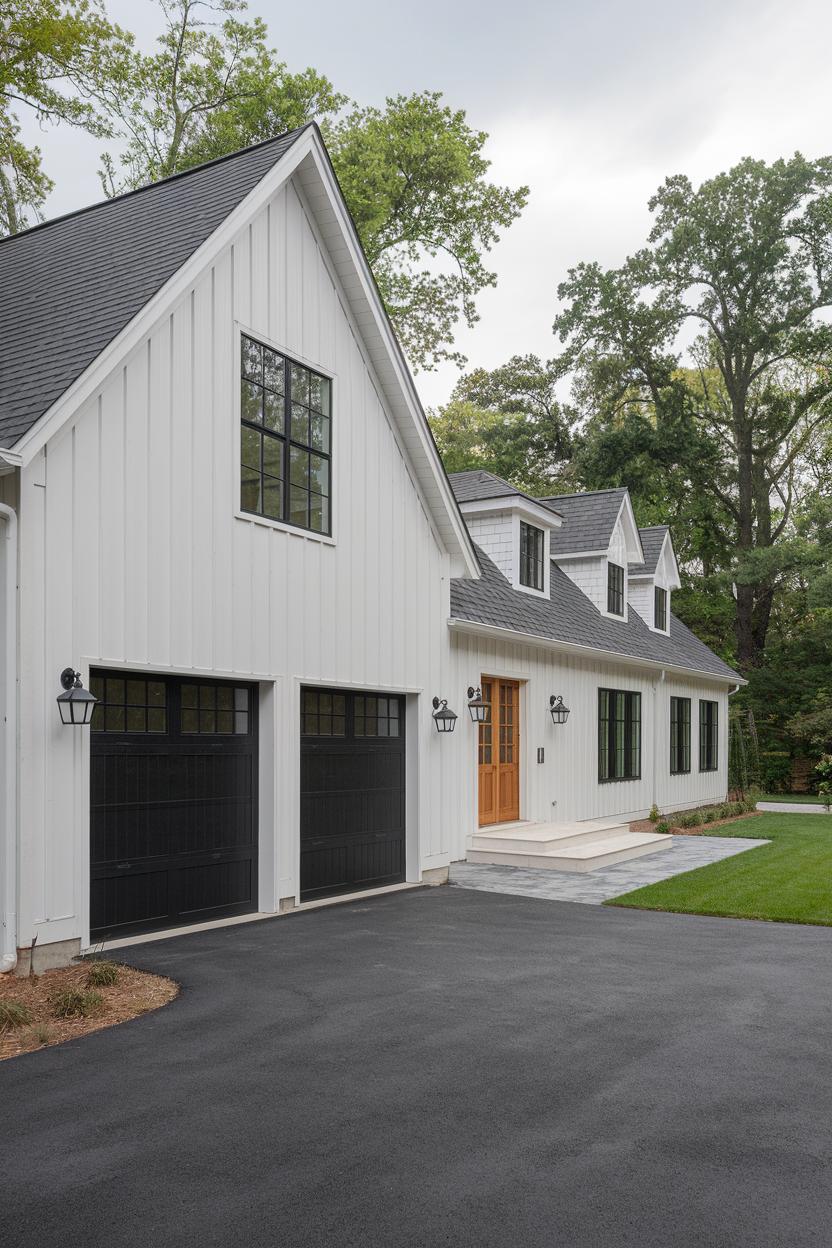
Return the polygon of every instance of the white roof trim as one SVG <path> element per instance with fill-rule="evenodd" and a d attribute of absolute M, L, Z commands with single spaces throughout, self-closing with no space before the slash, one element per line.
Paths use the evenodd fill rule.
<path fill-rule="evenodd" d="M 657 660 L 650 660 L 590 646 L 545 637 L 539 634 L 527 633 L 457 617 L 449 617 L 448 625 L 452 630 L 521 644 L 532 645 L 562 653 L 570 653 L 597 659 L 600 655 L 606 662 L 658 671 L 676 672 L 702 681 L 733 686 L 749 683 L 737 674 L 720 675 Z"/>
<path fill-rule="evenodd" d="M 560 514 L 539 505 L 535 501 L 516 494 L 508 494 L 486 499 L 465 501 L 459 504 L 463 516 L 483 515 L 501 512 L 517 512 L 531 519 L 538 525 L 546 529 L 560 528 L 564 521 Z"/>
<path fill-rule="evenodd" d="M 613 534 L 616 526 L 626 513 L 626 521 L 623 525 L 625 536 L 627 562 L 644 563 L 644 553 L 628 490 L 624 494 L 613 530 Z"/>
<path fill-rule="evenodd" d="M 405 359 L 388 318 L 336 179 L 317 126 L 310 125 L 249 193 L 16 444 L 13 455 L 25 466 L 102 386 L 113 369 L 150 332 L 169 307 L 173 306 L 282 184 L 296 173 L 311 204 L 332 260 L 338 270 L 375 367 L 438 530 L 449 551 L 460 556 L 467 575 L 478 580 L 480 571 L 474 548 L 449 483 Z M 333 250 L 333 236 L 339 237 L 340 247 Z"/>

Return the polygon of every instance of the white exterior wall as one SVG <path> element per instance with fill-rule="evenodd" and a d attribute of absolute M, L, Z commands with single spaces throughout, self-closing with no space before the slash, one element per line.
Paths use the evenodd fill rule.
<path fill-rule="evenodd" d="M 450 845 L 442 811 L 440 768 L 449 761 L 429 716 L 431 695 L 449 696 L 444 670 L 449 566 L 367 363 L 359 336 L 295 186 L 285 185 L 83 407 L 21 473 L 21 882 L 20 945 L 88 937 L 89 731 L 61 727 L 55 701 L 59 674 L 69 663 L 80 668 L 86 684 L 92 666 L 233 677 L 260 681 L 260 909 L 273 910 L 279 897 L 297 896 L 299 867 L 299 689 L 301 681 L 408 693 L 408 879 L 448 861 Z M 333 541 L 319 540 L 268 522 L 239 518 L 239 340 L 241 328 L 333 377 Z"/>
<path fill-rule="evenodd" d="M 649 627 L 654 628 L 654 583 L 652 578 L 633 580 L 627 577 L 629 604 Z"/>
<path fill-rule="evenodd" d="M 602 556 L 594 556 L 589 558 L 554 560 L 565 574 L 566 574 L 600 611 L 606 614 L 607 598 L 607 559 Z"/>
<path fill-rule="evenodd" d="M 473 542 L 480 547 L 512 584 L 517 582 L 516 567 L 520 552 L 515 550 L 515 526 L 513 522 L 515 518 L 510 511 L 500 511 L 481 516 L 466 516 L 466 523 Z"/>
<path fill-rule="evenodd" d="M 450 687 L 455 691 L 479 684 L 484 675 L 520 680 L 520 819 L 561 822 L 614 816 L 633 819 L 646 816 L 654 801 L 665 812 L 724 799 L 727 789 L 727 690 L 724 684 L 662 678 L 661 671 L 647 672 L 637 667 L 563 654 L 543 647 L 489 639 L 452 630 Z M 642 774 L 639 780 L 598 783 L 598 690 L 601 686 L 642 692 Z M 443 742 L 452 765 L 444 770 L 447 785 L 443 816 L 454 859 L 463 858 L 477 826 L 477 728 L 464 713 L 453 737 Z M 669 776 L 669 722 L 671 693 L 692 697 L 692 772 L 686 776 Z M 719 701 L 719 771 L 707 773 L 698 772 L 698 696 Z M 554 725 L 548 708 L 551 694 L 562 695 L 571 712 L 566 724 Z M 537 747 L 544 747 L 544 764 L 537 763 Z"/>

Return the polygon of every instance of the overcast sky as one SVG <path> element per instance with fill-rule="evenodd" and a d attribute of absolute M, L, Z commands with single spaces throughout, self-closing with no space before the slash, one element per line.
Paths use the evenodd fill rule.
<path fill-rule="evenodd" d="M 831 4 L 820 0 L 639 0 L 493 4 L 493 0 L 423 0 L 419 5 L 391 0 L 320 0 L 300 6 L 253 0 L 251 10 L 267 19 L 273 44 L 292 69 L 315 65 L 341 91 L 362 103 L 382 103 L 386 95 L 429 89 L 442 91 L 451 105 L 466 108 L 472 125 L 488 131 L 493 178 L 505 184 L 531 186 L 529 207 L 491 254 L 499 285 L 479 298 L 481 319 L 474 330 L 460 329 L 458 343 L 472 365 L 494 367 L 518 351 L 552 355 L 556 287 L 569 266 L 584 258 L 614 264 L 642 243 L 649 224 L 646 200 L 668 173 L 684 172 L 699 181 L 749 154 L 769 159 L 798 150 L 811 157 L 832 153 Z M 96 170 L 102 144 L 65 128 L 36 136 L 56 187 L 46 214 L 55 215 L 100 199 Z M 160 25 L 154 0 L 107 0 L 110 15 L 149 48 Z M 443 403 L 458 376 L 455 367 L 416 377 L 425 403 Z"/>

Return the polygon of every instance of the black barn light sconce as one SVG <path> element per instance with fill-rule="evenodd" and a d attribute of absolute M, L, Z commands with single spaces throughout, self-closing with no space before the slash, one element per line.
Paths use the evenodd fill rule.
<path fill-rule="evenodd" d="M 68 666 L 61 674 L 60 681 L 64 691 L 57 698 L 62 724 L 81 726 L 90 724 L 94 708 L 98 700 L 92 693 L 83 688 L 80 674 Z"/>
<path fill-rule="evenodd" d="M 570 709 L 564 704 L 562 696 L 550 695 L 550 711 L 552 718 L 554 724 L 561 724 L 566 722 L 570 713 Z"/>
<path fill-rule="evenodd" d="M 447 704 L 447 700 L 434 697 L 432 701 L 433 709 L 433 718 L 438 732 L 443 733 L 452 733 L 455 728 L 457 717 L 456 713 L 449 709 Z"/>
<path fill-rule="evenodd" d="M 469 686 L 467 693 L 468 697 L 468 707 L 472 721 L 476 723 L 488 722 L 490 718 L 490 706 L 482 699 L 481 688 L 477 687 Z"/>

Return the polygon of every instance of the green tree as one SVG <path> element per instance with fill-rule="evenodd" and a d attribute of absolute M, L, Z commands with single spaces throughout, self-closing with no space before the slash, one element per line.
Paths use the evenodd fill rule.
<path fill-rule="evenodd" d="M 108 21 L 98 0 L 75 0 L 74 4 L 55 0 L 0 0 L 0 235 L 17 232 L 28 224 L 32 213 L 37 219 L 53 183 L 43 169 L 39 147 L 27 145 L 21 137 L 20 109 L 34 113 L 41 124 L 66 123 L 100 136 L 109 132 L 107 122 L 95 99 L 130 39 Z"/>
<path fill-rule="evenodd" d="M 111 78 L 101 97 L 123 146 L 117 157 L 105 153 L 101 178 L 107 193 L 114 194 L 166 176 L 332 114 L 345 102 L 328 80 L 311 69 L 292 74 L 267 43 L 268 31 L 261 17 L 245 21 L 246 0 L 157 0 L 165 21 L 156 52 L 148 55 L 132 49 L 123 57 L 118 75 Z"/>
<path fill-rule="evenodd" d="M 749 159 L 695 189 L 685 176 L 670 177 L 649 203 L 656 219 L 647 246 L 614 271 L 585 263 L 572 270 L 558 292 L 564 306 L 554 325 L 565 348 L 558 363 L 562 374 L 574 373 L 577 402 L 587 421 L 587 448 L 579 469 L 593 479 L 615 460 L 617 480 L 654 462 L 665 492 L 691 491 L 704 501 L 712 520 L 706 523 L 715 566 L 729 572 L 736 587 L 734 623 L 738 661 L 748 670 L 762 659 L 776 591 L 784 572 L 776 547 L 790 537 L 793 511 L 803 496 L 807 470 L 832 414 L 832 329 L 821 314 L 832 304 L 832 159 L 809 161 L 798 155 L 770 164 Z M 688 352 L 691 368 L 682 370 L 681 333 L 690 321 L 699 333 Z M 619 455 L 629 442 L 634 454 Z"/>
<path fill-rule="evenodd" d="M 166 25 L 153 55 L 132 52 L 123 58 L 120 74 L 110 82 L 103 99 L 124 147 L 119 154 L 103 157 L 102 181 L 109 194 L 162 177 L 283 132 L 315 118 L 323 127 L 336 171 L 390 316 L 414 366 L 428 369 L 443 359 L 462 360 L 451 344 L 457 320 L 476 323 L 476 294 L 497 280 L 482 259 L 525 205 L 528 190 L 503 188 L 487 180 L 488 162 L 481 154 L 487 135 L 468 126 L 464 113 L 443 107 L 439 94 L 425 93 L 388 99 L 384 108 L 344 108 L 347 101 L 313 68 L 292 74 L 268 45 L 268 31 L 262 19 L 245 20 L 246 0 L 158 0 Z"/>
<path fill-rule="evenodd" d="M 495 370 L 476 369 L 460 378 L 447 405 L 431 415 L 431 425 L 448 472 L 481 467 L 538 496 L 570 488 L 568 465 L 573 446 L 569 412 L 565 412 L 556 396 L 556 371 L 552 362 L 542 362 L 536 355 L 515 356 Z"/>
<path fill-rule="evenodd" d="M 356 108 L 327 131 L 334 166 L 383 297 L 407 353 L 416 367 L 430 369 L 443 359 L 463 364 L 464 357 L 452 347 L 454 327 L 461 318 L 471 327 L 477 322 L 476 297 L 485 287 L 496 285 L 496 275 L 485 267 L 484 256 L 521 212 L 528 198 L 528 188 L 509 189 L 488 181 L 489 163 L 482 154 L 487 135 L 470 127 L 464 112 L 443 106 L 440 93 L 425 92 L 387 99 L 386 108 Z"/>

